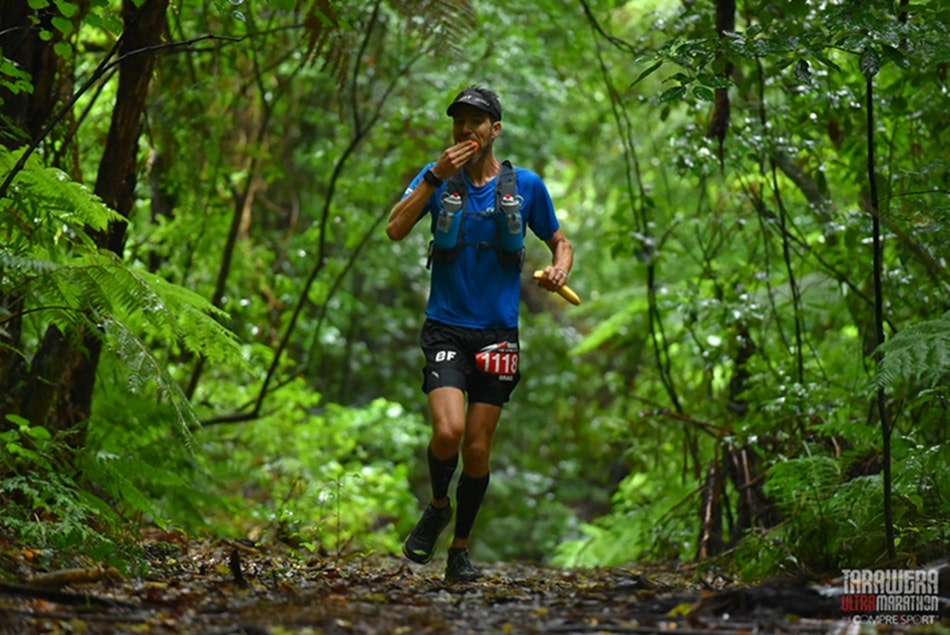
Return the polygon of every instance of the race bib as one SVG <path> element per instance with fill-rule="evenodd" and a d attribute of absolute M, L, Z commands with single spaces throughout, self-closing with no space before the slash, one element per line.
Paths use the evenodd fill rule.
<path fill-rule="evenodd" d="M 519 356 L 518 344 L 513 342 L 500 342 L 483 347 L 475 356 L 476 366 L 478 370 L 489 375 L 508 376 L 514 375 L 518 372 Z"/>

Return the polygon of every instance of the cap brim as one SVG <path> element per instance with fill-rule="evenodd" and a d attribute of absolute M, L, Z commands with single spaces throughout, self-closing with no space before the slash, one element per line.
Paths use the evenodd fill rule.
<path fill-rule="evenodd" d="M 466 94 L 459 97 L 448 107 L 446 112 L 448 116 L 454 116 L 455 111 L 462 105 L 468 105 L 484 112 L 494 118 L 498 118 L 490 103 L 480 96 L 471 94 Z"/>

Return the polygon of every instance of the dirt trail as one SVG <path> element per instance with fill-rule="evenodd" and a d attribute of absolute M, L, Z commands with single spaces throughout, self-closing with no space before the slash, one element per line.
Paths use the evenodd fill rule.
<path fill-rule="evenodd" d="M 38 589 L 11 583 L 0 589 L 0 633 L 153 633 L 213 635 L 302 633 L 323 634 L 428 634 L 641 633 L 837 633 L 849 635 L 879 631 L 861 630 L 841 619 L 838 600 L 795 585 L 769 585 L 753 588 L 701 588 L 688 575 L 656 569 L 647 573 L 630 569 L 560 569 L 524 564 L 498 564 L 481 567 L 487 579 L 475 584 L 447 584 L 442 581 L 442 561 L 420 567 L 391 556 L 304 559 L 287 553 L 278 554 L 238 543 L 152 545 L 148 550 L 151 568 L 139 577 L 121 578 L 102 569 L 88 570 L 85 577 L 60 578 L 59 588 Z"/>

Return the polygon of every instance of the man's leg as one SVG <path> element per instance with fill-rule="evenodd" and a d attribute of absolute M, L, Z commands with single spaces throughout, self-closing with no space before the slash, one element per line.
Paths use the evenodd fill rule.
<path fill-rule="evenodd" d="M 468 551 L 469 537 L 476 517 L 488 486 L 490 474 L 490 455 L 495 431 L 501 412 L 501 407 L 484 403 L 472 403 L 469 408 L 462 445 L 463 469 L 456 490 L 458 508 L 453 540 L 449 550 L 445 577 L 446 581 L 474 581 L 481 578 L 479 572 L 472 566 Z"/>
<path fill-rule="evenodd" d="M 488 486 L 490 470 L 490 456 L 495 432 L 502 410 L 499 406 L 483 403 L 474 403 L 470 405 L 466 419 L 462 448 L 462 456 L 463 468 L 457 488 L 457 501 L 458 507 L 453 548 L 467 548 L 472 527 Z"/>
<path fill-rule="evenodd" d="M 465 412 L 464 395 L 461 390 L 451 387 L 442 387 L 429 391 L 428 400 L 432 432 L 428 452 L 430 482 L 432 486 L 432 496 L 431 503 L 437 508 L 441 508 L 448 504 L 448 490 L 453 475 L 458 463 L 460 445 L 465 427 Z"/>
<path fill-rule="evenodd" d="M 432 434 L 427 453 L 430 481 L 432 489 L 431 499 L 419 521 L 403 545 L 403 553 L 410 559 L 419 563 L 426 563 L 431 560 L 438 537 L 450 521 L 452 512 L 448 494 L 449 486 L 458 462 L 460 445 L 465 426 L 464 394 L 459 388 L 444 386 L 429 390 L 428 397 L 432 430 Z"/>

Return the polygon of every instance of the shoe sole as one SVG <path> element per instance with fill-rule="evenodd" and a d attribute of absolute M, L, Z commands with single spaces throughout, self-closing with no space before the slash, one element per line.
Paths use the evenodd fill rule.
<path fill-rule="evenodd" d="M 420 555 L 409 550 L 407 546 L 408 537 L 402 546 L 402 552 L 406 558 L 418 564 L 427 564 L 434 558 L 434 549 L 435 545 L 433 545 L 433 551 L 425 555 Z M 449 516 L 442 525 L 438 533 L 441 534 L 451 521 L 451 516 Z M 438 544 L 438 536 L 435 543 Z"/>
<path fill-rule="evenodd" d="M 404 543 L 402 547 L 402 551 L 405 557 L 411 561 L 420 564 L 426 564 L 430 562 L 434 556 L 434 552 L 430 553 L 426 556 L 422 556 L 413 552 L 408 549 L 406 544 Z"/>
<path fill-rule="evenodd" d="M 449 583 L 461 583 L 468 582 L 468 583 L 481 581 L 484 580 L 484 576 L 480 575 L 477 575 L 473 577 L 455 577 L 457 576 L 449 577 L 444 577 L 444 582 Z"/>

